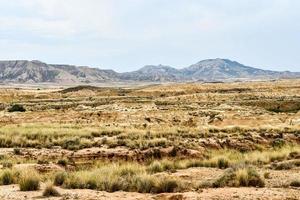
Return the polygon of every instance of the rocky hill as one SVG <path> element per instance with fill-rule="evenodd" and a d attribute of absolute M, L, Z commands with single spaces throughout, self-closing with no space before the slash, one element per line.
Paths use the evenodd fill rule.
<path fill-rule="evenodd" d="M 226 59 L 207 59 L 209 60 L 204 60 L 185 68 L 179 69 L 173 68 L 169 66 L 157 65 L 159 66 L 148 65 L 136 71 L 122 73 L 118 73 L 112 70 L 103 70 L 96 68 L 85 67 L 70 65 L 58 65 L 48 64 L 38 61 L 28 61 L 24 60 L 10 61 L 0 61 L 0 82 L 5 83 L 9 82 L 16 83 L 58 83 L 63 84 L 78 83 L 89 83 L 138 81 L 147 82 L 173 82 L 196 81 L 213 81 L 241 79 L 262 79 L 266 78 L 270 79 L 285 78 L 300 78 L 300 72 L 280 72 L 260 69 L 243 65 L 237 62 Z"/>
<path fill-rule="evenodd" d="M 235 79 L 261 79 L 268 78 L 272 79 L 283 78 L 291 78 L 300 77 L 300 73 L 295 73 L 286 71 L 284 72 L 280 72 L 260 69 L 243 65 L 237 62 L 226 59 L 207 59 L 209 60 L 204 60 L 190 66 L 181 70 L 184 75 L 184 77 L 188 77 L 189 80 L 203 80 L 212 81 L 216 80 Z"/>
<path fill-rule="evenodd" d="M 3 82 L 26 83 L 41 83 L 45 82 L 58 83 L 89 83 L 94 82 L 117 81 L 117 73 L 111 70 L 101 70 L 96 68 L 84 67 L 80 67 L 69 65 L 51 65 L 38 61 L 23 61 L 0 61 L 0 81 Z"/>
<path fill-rule="evenodd" d="M 132 72 L 128 72 L 120 74 L 120 79 L 125 80 L 144 81 L 155 81 L 153 82 L 160 81 L 162 82 L 167 81 L 180 81 L 184 80 L 184 75 L 178 70 L 174 68 L 167 66 L 160 65 L 156 66 L 152 65 L 148 65 L 136 71 Z"/>

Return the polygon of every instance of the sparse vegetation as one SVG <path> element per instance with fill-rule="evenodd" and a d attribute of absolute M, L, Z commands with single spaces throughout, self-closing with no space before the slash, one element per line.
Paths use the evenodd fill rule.
<path fill-rule="evenodd" d="M 265 180 L 266 179 L 270 179 L 271 178 L 270 173 L 271 172 L 265 172 L 264 175 Z"/>
<path fill-rule="evenodd" d="M 38 174 L 35 170 L 27 170 L 22 172 L 21 173 L 20 178 L 18 182 L 19 182 L 19 186 L 21 191 L 32 191 L 39 190 L 40 186 L 40 178 Z"/>
<path fill-rule="evenodd" d="M 55 197 L 60 196 L 60 194 L 55 188 L 52 184 L 48 184 L 44 190 L 43 192 L 43 196 L 45 197 L 49 197 L 53 196 Z"/>
<path fill-rule="evenodd" d="M 226 171 L 222 177 L 218 179 L 213 183 L 213 187 L 226 187 L 224 186 L 231 187 L 262 187 L 266 186 L 264 181 L 260 176 L 255 169 L 250 167 L 245 167 L 247 168 L 241 167 L 243 168 L 237 168 L 233 169 L 231 168 Z"/>
<path fill-rule="evenodd" d="M 80 171 L 68 174 L 68 175 L 63 185 L 67 188 L 78 189 L 96 189 L 111 192 L 120 191 L 118 190 L 127 191 L 133 191 L 145 193 L 148 192 L 158 193 L 165 192 L 173 192 L 180 189 L 181 181 L 172 178 L 164 177 L 157 177 L 148 175 L 143 167 L 139 165 L 135 164 L 127 164 L 123 165 L 115 164 L 111 164 L 109 165 L 103 166 L 95 169 L 91 171 Z"/>
<path fill-rule="evenodd" d="M 61 159 L 57 161 L 57 165 L 58 164 L 62 166 L 66 166 L 68 162 L 66 159 Z"/>
<path fill-rule="evenodd" d="M 14 154 L 16 155 L 20 155 L 21 154 L 21 150 L 18 148 L 14 148 Z"/>
<path fill-rule="evenodd" d="M 300 180 L 295 180 L 291 182 L 290 185 L 290 186 L 295 187 L 300 187 Z"/>
<path fill-rule="evenodd" d="M 65 172 L 59 172 L 55 174 L 54 183 L 57 187 L 58 186 L 64 185 L 63 184 L 65 181 L 67 177 L 67 173 Z"/>
<path fill-rule="evenodd" d="M 3 168 L 12 168 L 13 167 L 13 163 L 9 161 L 5 161 L 1 163 Z"/>
<path fill-rule="evenodd" d="M 62 92 L 55 89 L 29 90 L 6 89 L 0 96 L 2 113 L 0 131 L 0 183 L 1 187 L 14 187 L 9 184 L 18 184 L 21 191 L 34 191 L 44 187 L 45 183 L 52 182 L 40 193 L 47 197 L 56 196 L 58 191 L 69 189 L 86 189 L 111 192 L 117 191 L 144 193 L 159 193 L 186 192 L 191 193 L 202 188 L 212 188 L 207 191 L 221 191 L 220 187 L 257 187 L 258 194 L 261 186 L 267 191 L 278 188 L 288 192 L 299 184 L 297 179 L 279 180 L 283 177 L 295 177 L 300 163 L 299 126 L 298 113 L 290 110 L 296 109 L 299 93 L 299 80 L 274 82 L 233 83 L 157 85 L 126 89 L 87 89 L 90 87 L 80 87 Z M 27 112 L 12 113 L 6 111 L 16 104 L 21 105 Z M 277 102 L 281 106 L 277 112 L 269 111 L 272 106 L 263 102 Z M 176 198 L 181 199 L 180 194 L 174 194 Z"/>
<path fill-rule="evenodd" d="M 0 184 L 5 185 L 9 185 L 15 183 L 15 181 L 14 174 L 12 170 L 5 170 L 1 172 L 0 175 Z"/>
<path fill-rule="evenodd" d="M 12 105 L 10 105 L 12 106 L 8 108 L 8 112 L 24 112 L 27 110 L 22 106 L 24 105 L 14 104 Z"/>

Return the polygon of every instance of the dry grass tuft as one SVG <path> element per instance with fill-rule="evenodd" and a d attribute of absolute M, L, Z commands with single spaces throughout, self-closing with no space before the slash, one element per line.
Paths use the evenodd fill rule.
<path fill-rule="evenodd" d="M 239 168 L 233 169 L 231 168 L 224 172 L 223 176 L 218 179 L 213 183 L 213 187 L 226 187 L 224 186 L 233 187 L 262 187 L 266 186 L 264 181 L 254 168 L 250 167 L 242 167 L 244 168 Z"/>
<path fill-rule="evenodd" d="M 19 186 L 21 191 L 32 191 L 39 190 L 40 186 L 40 177 L 37 171 L 30 169 L 27 170 L 23 171 L 22 170 L 21 175 L 19 181 L 18 180 Z"/>
<path fill-rule="evenodd" d="M 56 197 L 60 196 L 60 194 L 55 188 L 52 184 L 47 184 L 47 185 L 43 192 L 43 196 L 45 197 L 49 197 L 53 196 Z"/>
<path fill-rule="evenodd" d="M 9 185 L 15 183 L 16 179 L 15 181 L 15 173 L 14 171 L 10 169 L 5 169 L 7 170 L 2 170 L 4 171 L 0 172 L 0 184 L 3 185 Z"/>
<path fill-rule="evenodd" d="M 64 182 L 63 186 L 67 188 L 78 189 L 95 189 L 103 191 L 111 192 L 120 191 L 125 191 L 147 193 L 149 192 L 154 193 L 169 192 L 173 192 L 181 189 L 181 185 L 180 180 L 167 177 L 158 177 L 147 174 L 145 168 L 137 164 L 131 164 L 127 163 L 122 165 L 118 164 L 110 164 L 102 166 L 90 171 L 80 171 L 68 174 L 67 178 Z"/>

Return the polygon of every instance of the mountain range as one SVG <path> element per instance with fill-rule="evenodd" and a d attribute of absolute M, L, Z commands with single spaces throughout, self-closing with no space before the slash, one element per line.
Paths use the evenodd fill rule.
<path fill-rule="evenodd" d="M 115 82 L 127 82 L 131 81 L 148 82 L 177 82 L 200 81 L 213 81 L 236 80 L 248 80 L 290 78 L 300 78 L 300 72 L 292 72 L 286 71 L 282 72 L 267 70 L 246 66 L 235 61 L 217 58 L 204 60 L 185 68 L 177 69 L 169 66 L 159 65 L 147 65 L 136 71 L 121 73 L 116 72 L 112 70 L 105 70 L 83 66 L 49 64 L 43 62 L 34 60 L 32 61 L 23 60 L 5 61 L 0 61 L 0 82 L 5 83 L 50 83 L 69 84 Z"/>

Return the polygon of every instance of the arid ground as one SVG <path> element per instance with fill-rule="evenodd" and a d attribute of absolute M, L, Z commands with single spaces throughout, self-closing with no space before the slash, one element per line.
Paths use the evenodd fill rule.
<path fill-rule="evenodd" d="M 300 80 L 280 80 L 263 82 L 207 83 L 165 84 L 161 85 L 106 87 L 81 86 L 71 88 L 1 87 L 0 96 L 0 199 L 153 199 L 157 200 L 206 199 L 220 199 L 224 200 L 235 199 L 285 199 L 289 200 L 300 199 Z"/>

